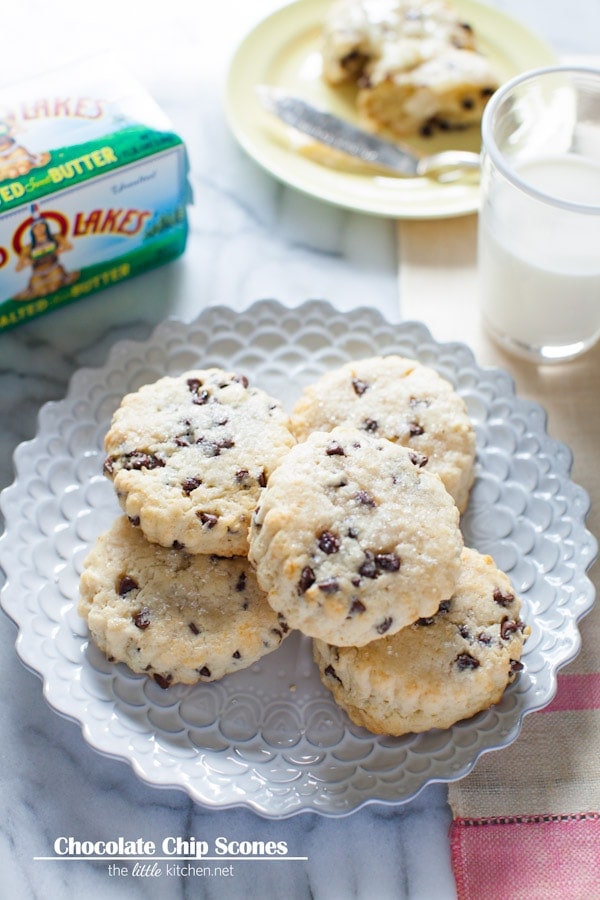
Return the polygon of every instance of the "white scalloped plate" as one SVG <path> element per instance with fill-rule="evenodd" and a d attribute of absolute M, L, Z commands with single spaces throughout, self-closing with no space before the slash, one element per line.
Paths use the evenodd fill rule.
<path fill-rule="evenodd" d="M 15 454 L 16 480 L 0 497 L 7 528 L 0 541 L 0 563 L 7 576 L 0 598 L 4 610 L 18 625 L 17 653 L 42 679 L 46 700 L 57 712 L 79 723 L 88 742 L 98 751 L 130 762 L 138 776 L 155 786 L 183 788 L 197 802 L 217 808 L 245 806 L 273 819 L 308 810 L 332 816 L 347 814 L 370 802 L 397 804 L 411 800 L 427 783 L 453 781 L 468 773 L 481 753 L 509 745 L 518 735 L 524 715 L 549 703 L 556 690 L 556 670 L 577 655 L 580 643 L 578 620 L 593 606 L 594 590 L 585 573 L 595 557 L 596 543 L 585 527 L 588 495 L 570 480 L 571 453 L 546 435 L 544 410 L 515 396 L 511 378 L 502 370 L 478 368 L 468 347 L 460 344 L 438 345 L 419 323 L 390 324 L 369 308 L 341 314 L 324 302 L 312 301 L 292 311 L 273 301 L 261 301 L 242 314 L 223 307 L 208 308 L 192 325 L 169 319 L 147 341 L 117 343 L 104 367 L 77 371 L 64 400 L 42 407 L 36 439 L 20 445 Z M 524 655 L 525 670 L 497 706 L 449 729 L 395 739 L 373 735 L 351 724 L 320 683 L 307 639 L 293 634 L 277 651 L 250 668 L 216 683 L 162 690 L 152 681 L 106 661 L 89 641 L 76 609 L 82 562 L 95 538 L 119 512 L 111 483 L 101 475 L 104 431 L 123 394 L 159 377 L 197 366 L 217 365 L 240 371 L 290 406 L 303 386 L 328 369 L 354 358 L 390 353 L 416 357 L 448 378 L 465 399 L 476 428 L 478 445 L 477 478 L 463 523 L 466 543 L 493 555 L 524 599 L 524 617 L 533 627 Z"/>

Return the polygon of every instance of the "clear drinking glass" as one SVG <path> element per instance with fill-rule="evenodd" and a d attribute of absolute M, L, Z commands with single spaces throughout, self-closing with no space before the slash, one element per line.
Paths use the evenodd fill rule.
<path fill-rule="evenodd" d="M 483 322 L 494 339 L 508 350 L 536 362 L 557 362 L 575 357 L 591 347 L 600 337 L 600 70 L 559 66 L 527 72 L 502 86 L 488 102 L 482 122 L 482 201 L 479 218 L 478 261 Z"/>

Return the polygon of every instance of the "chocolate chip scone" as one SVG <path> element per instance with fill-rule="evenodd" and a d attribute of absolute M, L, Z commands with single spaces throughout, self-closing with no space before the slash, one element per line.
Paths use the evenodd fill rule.
<path fill-rule="evenodd" d="M 250 387 L 246 377 L 213 368 L 187 372 L 177 377 L 165 377 L 126 396 L 115 413 L 105 440 L 106 458 L 103 471 L 111 478 L 122 508 L 149 540 L 167 547 L 176 546 L 194 553 L 216 553 L 222 556 L 246 555 L 248 547 L 247 539 L 251 513 L 270 472 L 295 442 L 287 426 L 288 420 L 279 402 L 258 388 Z"/>
<path fill-rule="evenodd" d="M 411 359 L 391 355 L 352 362 L 325 374 L 316 382 L 306 388 L 292 411 L 290 426 L 298 440 L 304 440 L 311 431 L 326 430 L 345 423 L 371 435 L 385 438 L 410 448 L 414 464 L 439 475 L 461 512 L 465 509 L 473 480 L 476 447 L 475 434 L 464 402 L 449 382 L 432 369 Z"/>
<path fill-rule="evenodd" d="M 260 586 L 267 591 L 270 604 L 294 627 L 308 635 L 341 645 L 360 645 L 397 631 L 420 617 L 433 615 L 442 601 L 451 595 L 458 575 L 462 538 L 458 525 L 459 512 L 439 478 L 413 465 L 408 449 L 351 428 L 335 427 L 330 433 L 316 432 L 290 450 L 271 476 L 253 516 L 250 535 L 250 561 L 255 565 Z"/>
<path fill-rule="evenodd" d="M 479 122 L 487 101 L 498 85 L 498 76 L 489 61 L 479 52 L 473 27 L 462 19 L 449 0 L 337 0 L 330 8 L 323 27 L 323 72 L 325 80 L 332 86 L 349 83 L 357 84 L 357 108 L 367 125 L 376 131 L 391 131 L 400 136 L 417 133 L 428 135 L 434 131 L 460 128 Z"/>
<path fill-rule="evenodd" d="M 514 592 L 508 577 L 498 569 L 490 557 L 465 547 L 462 556 L 461 574 L 452 597 L 441 603 L 436 614 L 419 620 L 396 634 L 359 648 L 339 647 L 320 641 L 313 641 L 314 656 L 324 684 L 353 721 L 375 733 L 395 735 L 447 727 L 497 703 L 523 666 L 520 661 L 523 645 L 531 629 L 520 620 L 521 602 Z"/>
<path fill-rule="evenodd" d="M 178 682 L 190 684 L 200 681 L 212 681 L 249 666 L 279 646 L 289 630 L 284 618 L 273 611 L 259 587 L 247 559 L 194 554 L 178 549 L 168 549 L 146 541 L 140 529 L 133 526 L 125 516 L 120 516 L 109 530 L 100 536 L 86 559 L 80 582 L 79 614 L 86 620 L 92 639 L 109 659 L 127 664 L 132 671 L 149 675 L 163 688 Z"/>

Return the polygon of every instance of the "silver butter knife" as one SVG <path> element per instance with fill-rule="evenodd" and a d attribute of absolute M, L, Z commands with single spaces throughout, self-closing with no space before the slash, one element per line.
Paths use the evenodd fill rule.
<path fill-rule="evenodd" d="M 405 147 L 371 134 L 332 114 L 315 107 L 300 98 L 286 94 L 282 89 L 260 84 L 255 90 L 263 107 L 284 122 L 321 143 L 360 159 L 369 164 L 381 167 L 398 175 L 413 177 L 424 176 L 445 180 L 454 180 L 480 170 L 480 155 L 469 151 L 445 151 L 427 156 L 421 157 Z"/>

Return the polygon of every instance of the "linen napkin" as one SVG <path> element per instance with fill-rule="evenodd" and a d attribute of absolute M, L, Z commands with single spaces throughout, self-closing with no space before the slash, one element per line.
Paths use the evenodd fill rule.
<path fill-rule="evenodd" d="M 527 715 L 520 735 L 510 747 L 482 755 L 469 776 L 449 786 L 449 800 L 453 817 L 450 832 L 451 856 L 458 900 L 600 900 L 600 603 L 581 622 L 582 647 L 579 656 L 559 673 L 557 694 L 548 708 Z M 548 434 L 570 446 L 574 456 L 572 479 L 587 490 L 593 503 L 586 525 L 593 534 L 600 535 L 600 345 L 572 363 L 539 367 L 517 359 L 497 348 L 482 330 L 478 302 L 476 259 L 476 215 L 445 221 L 404 221 L 398 225 L 400 301 L 402 319 L 424 321 L 437 341 L 462 341 L 472 348 L 479 364 L 500 366 L 512 374 L 518 395 L 540 403 L 548 413 Z M 598 593 L 600 583 L 598 565 L 589 573 Z"/>

